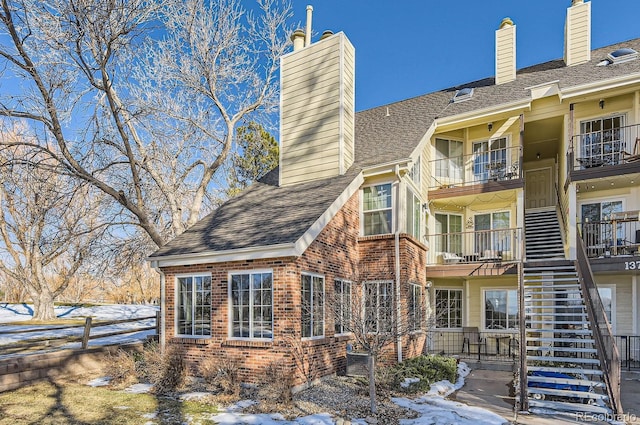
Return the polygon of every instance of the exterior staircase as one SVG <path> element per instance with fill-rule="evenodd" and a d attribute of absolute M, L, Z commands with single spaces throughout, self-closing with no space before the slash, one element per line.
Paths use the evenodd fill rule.
<path fill-rule="evenodd" d="M 529 407 L 568 413 L 582 412 L 594 414 L 610 414 L 609 400 L 597 349 L 583 296 L 575 263 L 565 260 L 560 228 L 555 209 L 550 211 L 539 211 L 527 213 L 525 217 L 526 262 L 523 268 L 527 380 L 526 384 Z"/>

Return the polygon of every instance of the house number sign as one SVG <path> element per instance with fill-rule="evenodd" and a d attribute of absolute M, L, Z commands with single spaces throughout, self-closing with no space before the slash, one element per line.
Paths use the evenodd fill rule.
<path fill-rule="evenodd" d="M 640 270 L 640 260 L 636 260 L 634 261 L 627 261 L 623 264 L 625 264 L 625 270 Z"/>

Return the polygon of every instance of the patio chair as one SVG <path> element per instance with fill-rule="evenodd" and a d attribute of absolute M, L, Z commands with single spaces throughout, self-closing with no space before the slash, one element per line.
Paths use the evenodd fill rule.
<path fill-rule="evenodd" d="M 447 252 L 442 252 L 442 260 L 444 264 L 448 264 L 457 263 L 464 260 L 464 258 L 457 255 L 458 254 Z"/>
<path fill-rule="evenodd" d="M 475 353 L 479 356 L 481 352 L 481 348 L 484 347 L 484 354 L 487 355 L 487 347 L 486 338 L 481 337 L 478 327 L 463 327 L 463 340 L 462 353 L 466 352 L 465 351 L 465 346 L 467 354 Z M 477 349 L 474 348 L 472 352 L 472 347 L 477 347 Z"/>
<path fill-rule="evenodd" d="M 640 161 L 640 153 L 639 149 L 640 141 L 640 137 L 638 137 L 635 141 L 634 148 L 631 154 L 625 151 L 622 151 L 622 159 L 627 163 Z"/>

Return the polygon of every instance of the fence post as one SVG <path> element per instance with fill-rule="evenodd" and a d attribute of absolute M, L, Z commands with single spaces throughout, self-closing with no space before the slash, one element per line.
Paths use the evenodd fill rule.
<path fill-rule="evenodd" d="M 90 332 L 91 327 L 92 319 L 91 317 L 86 317 L 85 322 L 84 331 L 82 341 L 82 349 L 86 349 L 88 347 Z"/>

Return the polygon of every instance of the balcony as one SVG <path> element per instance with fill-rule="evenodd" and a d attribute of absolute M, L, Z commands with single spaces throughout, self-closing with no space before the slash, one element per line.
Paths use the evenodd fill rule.
<path fill-rule="evenodd" d="M 522 228 L 512 228 L 508 229 L 486 230 L 476 231 L 433 234 L 427 236 L 430 249 L 427 254 L 427 265 L 443 265 L 447 266 L 486 263 L 509 263 L 518 261 L 521 257 L 520 244 L 522 232 Z"/>
<path fill-rule="evenodd" d="M 572 181 L 613 176 L 640 172 L 640 125 L 630 126 L 606 129 L 577 135 L 572 137 L 567 155 L 568 172 Z"/>
<path fill-rule="evenodd" d="M 429 199 L 435 199 L 451 196 L 498 190 L 512 189 L 522 186 L 522 150 L 520 146 L 478 151 L 473 154 L 437 159 L 430 162 L 431 177 L 429 185 Z"/>
<path fill-rule="evenodd" d="M 586 221 L 579 224 L 581 235 L 586 248 L 588 258 L 608 258 L 622 256 L 636 256 L 640 255 L 640 213 L 636 211 L 613 213 L 607 220 L 597 221 Z"/>

